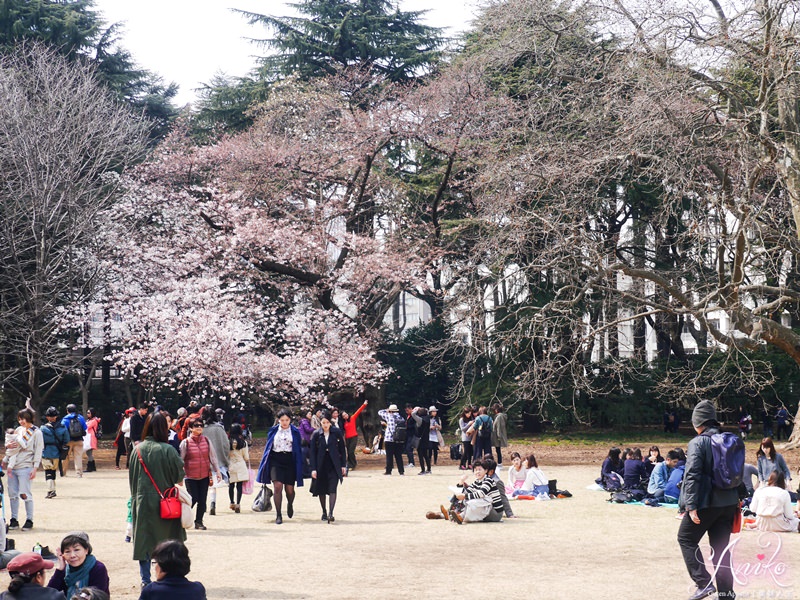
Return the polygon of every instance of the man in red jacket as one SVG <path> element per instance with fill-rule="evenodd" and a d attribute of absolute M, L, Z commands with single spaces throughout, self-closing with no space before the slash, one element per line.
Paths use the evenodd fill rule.
<path fill-rule="evenodd" d="M 342 411 L 342 418 L 344 422 L 345 443 L 346 447 L 347 457 L 346 461 L 347 465 L 347 472 L 356 468 L 357 464 L 356 455 L 355 455 L 358 437 L 358 434 L 356 426 L 358 417 L 367 405 L 368 401 L 366 399 L 351 417 L 347 412 Z"/>

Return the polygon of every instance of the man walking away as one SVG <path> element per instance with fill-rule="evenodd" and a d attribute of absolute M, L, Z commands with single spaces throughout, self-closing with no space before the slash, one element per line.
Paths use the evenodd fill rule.
<path fill-rule="evenodd" d="M 736 488 L 726 489 L 715 485 L 715 467 L 711 436 L 719 433 L 716 410 L 710 401 L 700 401 L 692 412 L 692 424 L 698 435 L 689 442 L 684 476 L 679 501 L 679 509 L 686 512 L 680 524 L 677 538 L 688 572 L 698 588 L 689 600 L 698 600 L 712 596 L 727 600 L 734 599 L 731 553 L 728 546 L 735 514 L 738 510 L 739 496 Z M 716 589 L 704 564 L 703 556 L 698 543 L 707 532 L 713 555 L 712 560 L 716 576 Z"/>
<path fill-rule="evenodd" d="M 77 405 L 69 404 L 66 408 L 68 414 L 62 419 L 62 424 L 66 429 L 69 435 L 69 451 L 72 455 L 77 477 L 82 477 L 83 439 L 87 429 L 84 417 L 78 413 Z M 66 457 L 65 464 L 69 462 L 69 456 Z"/>

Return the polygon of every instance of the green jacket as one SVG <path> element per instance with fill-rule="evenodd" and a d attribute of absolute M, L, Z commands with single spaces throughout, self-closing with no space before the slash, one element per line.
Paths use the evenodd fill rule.
<path fill-rule="evenodd" d="M 160 497 L 142 466 L 138 457 L 140 452 L 142 458 L 155 482 L 162 492 L 184 480 L 183 461 L 173 447 L 167 443 L 159 443 L 149 437 L 133 449 L 129 465 L 129 481 L 132 501 L 131 508 L 133 531 L 133 560 L 145 560 L 158 543 L 169 539 L 186 540 L 186 535 L 181 523 L 181 519 L 160 519 Z"/>

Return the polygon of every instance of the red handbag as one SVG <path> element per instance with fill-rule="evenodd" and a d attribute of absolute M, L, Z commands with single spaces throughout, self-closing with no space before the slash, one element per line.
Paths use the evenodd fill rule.
<path fill-rule="evenodd" d="M 737 505 L 737 510 L 734 516 L 731 533 L 736 534 L 741 533 L 743 524 L 743 516 L 741 508 L 741 502 Z"/>
<path fill-rule="evenodd" d="M 178 490 L 174 486 L 167 489 L 162 493 L 156 484 L 145 464 L 141 455 L 142 454 L 137 446 L 137 456 L 145 472 L 148 476 L 157 492 L 160 498 L 160 517 L 163 519 L 180 519 L 182 511 Z"/>

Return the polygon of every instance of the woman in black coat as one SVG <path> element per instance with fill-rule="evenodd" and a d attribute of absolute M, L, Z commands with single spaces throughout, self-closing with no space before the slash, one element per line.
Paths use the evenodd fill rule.
<path fill-rule="evenodd" d="M 431 420 L 426 409 L 421 407 L 415 407 L 411 414 L 416 424 L 416 434 L 420 440 L 417 447 L 421 470 L 418 475 L 425 475 L 431 473 L 431 456 L 432 452 L 431 443 L 429 439 Z"/>
<path fill-rule="evenodd" d="M 321 418 L 321 427 L 313 433 L 310 442 L 310 457 L 312 477 L 311 493 L 319 498 L 322 511 L 322 520 L 332 524 L 335 520 L 333 513 L 336 501 L 338 483 L 342 481 L 346 471 L 346 451 L 343 433 L 340 429 L 332 426 L 330 412 L 324 411 Z M 326 495 L 328 499 L 329 509 L 326 511 Z"/>

